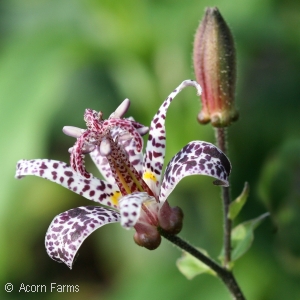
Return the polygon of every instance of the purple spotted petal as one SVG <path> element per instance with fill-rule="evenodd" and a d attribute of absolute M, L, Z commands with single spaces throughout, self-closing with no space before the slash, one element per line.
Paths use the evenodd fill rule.
<path fill-rule="evenodd" d="M 86 207 L 79 207 L 60 214 L 54 218 L 47 231 L 45 239 L 45 246 L 48 254 L 53 260 L 65 263 L 71 270 L 75 256 L 79 248 L 85 239 L 94 231 L 100 227 L 109 223 L 119 222 L 120 214 L 113 210 L 100 207 L 88 206 Z"/>
<path fill-rule="evenodd" d="M 231 166 L 230 162 L 223 152 L 222 152 L 214 145 L 206 142 L 194 141 L 188 144 L 172 158 L 166 168 L 160 192 L 159 200 L 162 202 L 166 200 L 168 196 L 182 178 L 191 175 L 205 175 L 213 177 L 217 179 L 217 185 L 229 186 L 228 177 L 231 170 Z"/>
<path fill-rule="evenodd" d="M 166 141 L 165 120 L 168 108 L 172 101 L 180 91 L 184 88 L 188 86 L 193 86 L 196 88 L 199 95 L 201 94 L 201 88 L 199 84 L 195 81 L 191 80 L 185 80 L 169 95 L 160 107 L 158 111 L 154 117 L 151 123 L 148 140 L 145 153 L 144 160 L 144 174 L 143 178 L 149 186 L 156 196 L 159 192 L 159 187 L 161 180 L 162 170 L 164 162 Z"/>
<path fill-rule="evenodd" d="M 92 176 L 88 179 L 84 178 L 80 174 L 75 172 L 70 166 L 63 162 L 45 159 L 37 159 L 35 160 L 21 160 L 17 163 L 16 178 L 21 178 L 27 175 L 33 175 L 44 178 L 59 184 L 88 199 L 111 207 L 118 208 L 118 199 L 121 195 L 117 186 L 98 179 Z"/>
<path fill-rule="evenodd" d="M 120 211 L 121 217 L 121 224 L 124 228 L 128 229 L 134 226 L 138 220 L 141 214 L 141 204 L 147 201 L 155 202 L 155 198 L 148 195 L 147 193 L 143 192 L 136 192 L 122 197 L 119 202 Z"/>

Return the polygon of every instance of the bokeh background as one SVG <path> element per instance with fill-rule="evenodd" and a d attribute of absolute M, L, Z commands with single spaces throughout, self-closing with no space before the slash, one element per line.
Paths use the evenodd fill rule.
<path fill-rule="evenodd" d="M 240 112 L 240 120 L 229 129 L 229 155 L 233 165 L 231 180 L 233 198 L 238 196 L 245 181 L 249 182 L 251 190 L 249 200 L 236 223 L 253 218 L 269 210 L 273 214 L 256 230 L 254 244 L 250 251 L 235 263 L 235 273 L 247 299 L 260 300 L 300 299 L 300 83 L 300 2 L 295 0 L 225 0 L 158 0 L 127 0 L 119 1 L 97 0 L 2 0 L 0 4 L 0 112 L 1 162 L 0 177 L 0 299 L 97 299 L 109 300 L 172 299 L 230 299 L 225 287 L 215 278 L 209 275 L 201 275 L 189 281 L 176 269 L 175 262 L 181 253 L 165 240 L 157 250 L 151 252 L 135 245 L 132 239 L 133 231 L 126 231 L 117 224 L 105 226 L 91 235 L 81 247 L 79 256 L 72 270 L 51 260 L 44 249 L 44 235 L 54 216 L 68 209 L 92 203 L 57 185 L 36 177 L 27 177 L 20 181 L 14 179 L 15 166 L 18 159 L 47 158 L 69 161 L 68 149 L 75 140 L 62 134 L 61 128 L 65 125 L 84 127 L 83 114 L 85 108 L 101 110 L 107 117 L 121 101 L 128 97 L 131 101 L 130 115 L 147 125 L 165 98 L 182 80 L 194 77 L 191 59 L 193 36 L 206 6 L 218 6 L 232 30 L 236 43 L 238 62 L 237 104 Z M 185 213 L 184 228 L 180 235 L 195 245 L 204 248 L 215 258 L 219 255 L 222 244 L 222 211 L 219 188 L 212 185 L 212 179 L 195 176 L 183 180 L 169 198 L 170 204 L 181 206 Z M 183 90 L 170 108 L 167 119 L 167 161 L 189 141 L 197 139 L 214 142 L 214 133 L 210 125 L 201 126 L 195 121 L 200 105 L 193 88 Z M 47 293 L 18 293 L 21 283 L 47 285 Z M 76 293 L 50 292 L 50 283 L 79 285 L 80 291 Z M 5 293 L 4 286 L 8 281 L 16 287 L 12 293 Z M 87 169 L 97 174 L 92 164 L 87 159 Z"/>

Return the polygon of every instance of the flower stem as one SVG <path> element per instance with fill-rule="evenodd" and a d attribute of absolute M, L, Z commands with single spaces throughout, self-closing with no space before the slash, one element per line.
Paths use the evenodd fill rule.
<path fill-rule="evenodd" d="M 230 196 L 230 192 L 229 187 L 222 187 L 223 210 L 224 216 L 223 218 L 224 226 L 224 267 L 228 269 L 230 264 L 231 258 L 231 225 L 232 227 L 231 221 L 228 216 L 230 202 L 231 202 Z M 216 128 L 216 139 L 217 145 L 223 153 L 227 154 L 226 129 L 224 128 Z"/>
<path fill-rule="evenodd" d="M 161 228 L 157 228 L 161 235 L 181 249 L 187 252 L 205 264 L 213 270 L 223 282 L 226 285 L 232 296 L 232 299 L 237 300 L 244 300 L 246 299 L 243 294 L 232 272 L 225 268 L 221 266 L 213 260 L 205 255 L 185 241 L 179 237 L 175 235 L 170 234 L 166 232 Z"/>

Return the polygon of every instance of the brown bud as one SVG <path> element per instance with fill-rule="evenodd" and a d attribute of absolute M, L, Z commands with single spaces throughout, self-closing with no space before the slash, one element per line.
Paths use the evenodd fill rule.
<path fill-rule="evenodd" d="M 170 207 L 170 206 L 166 200 L 165 202 L 161 208 L 158 215 L 159 225 L 163 230 L 171 234 L 177 234 L 181 231 L 183 224 L 183 214 L 182 210 L 178 207 Z"/>
<path fill-rule="evenodd" d="M 161 237 L 155 226 L 153 226 L 146 224 L 141 223 L 137 223 L 134 227 L 136 231 L 134 235 L 134 240 L 137 245 L 144 247 L 150 250 L 154 250 L 160 245 L 161 241 Z"/>
<path fill-rule="evenodd" d="M 194 51 L 193 55 L 195 76 L 202 89 L 202 109 L 198 116 L 198 121 L 203 124 L 210 122 L 216 127 L 226 127 L 232 122 L 238 119 L 238 114 L 234 106 L 236 75 L 236 67 L 234 42 L 230 30 L 224 20 L 219 11 L 216 7 L 210 7 L 205 10 L 205 15 L 198 28 L 195 36 L 194 45 Z"/>

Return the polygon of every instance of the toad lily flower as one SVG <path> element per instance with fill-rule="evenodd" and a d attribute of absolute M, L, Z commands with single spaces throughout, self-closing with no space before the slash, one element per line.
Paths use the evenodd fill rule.
<path fill-rule="evenodd" d="M 125 100 L 107 120 L 102 120 L 102 113 L 87 109 L 84 116 L 87 126 L 87 130 L 69 126 L 63 128 L 64 133 L 77 139 L 75 145 L 70 149 L 71 155 L 71 167 L 63 162 L 45 159 L 27 160 L 20 160 L 17 165 L 16 178 L 21 178 L 27 175 L 35 175 L 55 182 L 79 194 L 104 206 L 94 206 L 80 207 L 67 211 L 56 216 L 50 225 L 46 234 L 45 243 L 47 252 L 52 259 L 66 264 L 71 268 L 76 254 L 84 239 L 95 230 L 106 224 L 120 221 L 121 225 L 128 229 L 133 227 L 136 231 L 134 237 L 135 242 L 139 245 L 151 249 L 157 248 L 161 240 L 159 228 L 171 234 L 178 234 L 182 227 L 183 214 L 179 207 L 170 208 L 167 198 L 180 180 L 186 176 L 193 175 L 206 175 L 216 178 L 215 184 L 228 186 L 228 177 L 232 168 L 228 159 L 216 146 L 206 142 L 196 141 L 190 142 L 173 157 L 167 166 L 162 179 L 162 171 L 164 162 L 166 141 L 165 120 L 168 107 L 176 95 L 187 86 L 193 86 L 201 94 L 201 88 L 195 81 L 185 80 L 165 100 L 152 120 L 144 157 L 142 153 L 143 141 L 141 136 L 147 133 L 148 128 L 130 118 L 122 118 L 129 106 L 129 99 Z M 85 170 L 83 156 L 88 153 L 106 180 L 98 179 Z"/>

